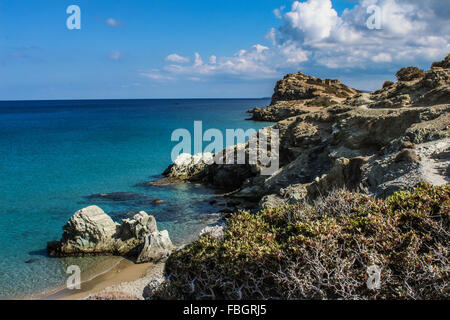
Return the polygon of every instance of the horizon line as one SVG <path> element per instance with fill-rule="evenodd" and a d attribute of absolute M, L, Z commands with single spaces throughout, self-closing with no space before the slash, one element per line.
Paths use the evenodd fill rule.
<path fill-rule="evenodd" d="M 26 99 L 4 100 L 0 100 L 0 102 L 29 102 L 33 101 L 37 102 L 42 101 L 42 102 L 49 101 L 114 101 L 137 100 L 258 100 L 271 99 L 271 97 L 248 97 L 244 98 L 238 97 L 234 97 L 232 98 L 87 98 L 65 99 Z"/>

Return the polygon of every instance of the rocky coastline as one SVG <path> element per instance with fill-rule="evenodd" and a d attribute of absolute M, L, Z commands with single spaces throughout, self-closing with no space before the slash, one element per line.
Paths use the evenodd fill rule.
<path fill-rule="evenodd" d="M 280 133 L 280 169 L 270 177 L 260 175 L 261 166 L 256 164 L 232 165 L 202 163 L 200 155 L 174 163 L 163 173 L 168 181 L 189 182 L 201 182 L 217 188 L 227 188 L 230 196 L 246 201 L 258 202 L 261 208 L 297 203 L 306 199 L 312 200 L 320 194 L 325 194 L 335 188 L 346 188 L 352 191 L 362 191 L 373 196 L 386 198 L 396 191 L 410 188 L 420 181 L 441 185 L 449 182 L 450 148 L 450 54 L 443 61 L 433 63 L 430 70 L 424 71 L 414 67 L 403 68 L 397 72 L 397 83 L 386 82 L 381 89 L 370 93 L 364 93 L 341 84 L 338 80 L 320 79 L 299 73 L 287 75 L 284 79 L 277 82 L 271 104 L 265 108 L 252 110 L 253 120 L 278 121 L 274 126 Z M 221 153 L 235 152 L 237 148 L 244 147 L 248 156 L 249 142 L 243 146 L 230 147 Z"/>
<path fill-rule="evenodd" d="M 235 214 L 239 209 L 248 210 L 267 209 L 310 202 L 342 189 L 384 200 L 400 190 L 410 190 L 419 183 L 425 182 L 435 186 L 444 186 L 450 182 L 450 54 L 443 61 L 434 63 L 429 70 L 425 71 L 412 67 L 400 69 L 397 73 L 397 82 L 386 82 L 381 89 L 370 93 L 365 93 L 344 85 L 338 80 L 322 79 L 308 76 L 302 73 L 292 74 L 277 82 L 271 104 L 265 108 L 250 109 L 252 120 L 277 122 L 273 127 L 280 131 L 280 169 L 271 176 L 261 176 L 262 164 L 233 165 L 209 163 L 205 158 L 214 158 L 219 154 L 183 155 L 163 172 L 164 179 L 151 183 L 157 185 L 177 183 L 203 183 L 223 191 L 230 208 L 228 214 Z M 74 255 L 97 254 L 109 254 L 134 257 L 137 262 L 150 262 L 164 261 L 175 250 L 166 231 L 158 232 L 154 218 L 142 212 L 120 224 L 116 223 L 98 207 L 88 207 L 77 212 L 64 227 L 63 239 L 48 244 L 48 254 L 59 257 Z M 201 233 L 220 243 L 224 236 L 224 227 L 205 228 Z M 164 277 L 160 274 L 150 282 L 145 298 L 151 297 L 153 292 L 164 283 Z M 237 148 L 244 148 L 248 157 L 249 142 L 243 145 L 229 147 L 225 152 L 235 152 Z M 104 292 L 93 299 L 114 299 L 114 295 Z"/>

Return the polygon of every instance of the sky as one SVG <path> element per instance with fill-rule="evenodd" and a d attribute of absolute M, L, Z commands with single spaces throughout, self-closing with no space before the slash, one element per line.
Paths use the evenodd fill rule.
<path fill-rule="evenodd" d="M 254 98 L 271 96 L 275 82 L 286 74 L 300 71 L 315 76 L 340 79 L 346 84 L 361 90 L 376 90 L 386 80 L 395 80 L 394 74 L 400 67 L 412 65 L 427 69 L 433 61 L 442 60 L 450 51 L 450 1 L 434 0 L 311 0 L 296 1 L 276 0 L 81 0 L 0 0 L 0 100 L 101 99 L 177 98 Z M 81 29 L 68 29 L 66 21 L 71 15 L 65 11 L 73 4 L 80 8 Z"/>

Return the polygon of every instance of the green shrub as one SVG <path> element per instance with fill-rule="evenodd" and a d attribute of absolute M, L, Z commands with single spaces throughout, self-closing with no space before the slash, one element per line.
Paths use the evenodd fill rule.
<path fill-rule="evenodd" d="M 377 200 L 362 194 L 337 191 L 311 204 L 304 203 L 291 206 L 268 209 L 253 215 L 247 212 L 241 212 L 229 219 L 224 239 L 219 241 L 207 235 L 173 254 L 167 261 L 166 274 L 169 280 L 155 294 L 154 298 L 158 299 L 446 299 L 450 298 L 449 287 L 450 274 L 448 257 L 450 234 L 450 185 L 435 187 L 421 183 L 411 192 L 398 192 L 386 200 Z M 380 289 L 370 290 L 366 284 L 368 267 L 374 265 L 381 268 Z"/>
<path fill-rule="evenodd" d="M 309 107 L 314 106 L 325 107 L 329 107 L 337 104 L 337 102 L 330 99 L 331 98 L 325 97 L 319 97 L 317 98 L 309 101 L 305 104 Z"/>
<path fill-rule="evenodd" d="M 424 71 L 416 67 L 407 67 L 399 70 L 396 74 L 398 81 L 410 81 L 423 78 L 425 74 Z"/>
<path fill-rule="evenodd" d="M 437 67 L 446 68 L 450 68 L 450 54 L 448 54 L 444 59 L 443 61 L 437 62 L 433 62 L 431 67 L 433 68 Z"/>
<path fill-rule="evenodd" d="M 395 82 L 389 81 L 385 81 L 382 87 L 385 88 L 390 87 L 395 84 L 393 83 Z"/>

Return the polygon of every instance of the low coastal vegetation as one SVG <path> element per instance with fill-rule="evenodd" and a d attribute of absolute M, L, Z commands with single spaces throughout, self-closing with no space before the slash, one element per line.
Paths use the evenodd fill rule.
<path fill-rule="evenodd" d="M 450 184 L 438 187 L 422 182 L 414 190 L 397 192 L 386 200 L 376 199 L 364 194 L 338 190 L 311 203 L 304 202 L 293 205 L 267 209 L 254 214 L 244 211 L 229 218 L 223 236 L 203 235 L 196 241 L 171 255 L 166 263 L 166 274 L 168 281 L 153 294 L 153 298 L 166 299 L 449 299 L 449 294 Z M 367 284 L 368 276 L 367 271 L 373 265 L 381 269 L 379 289 L 369 289 Z"/>

